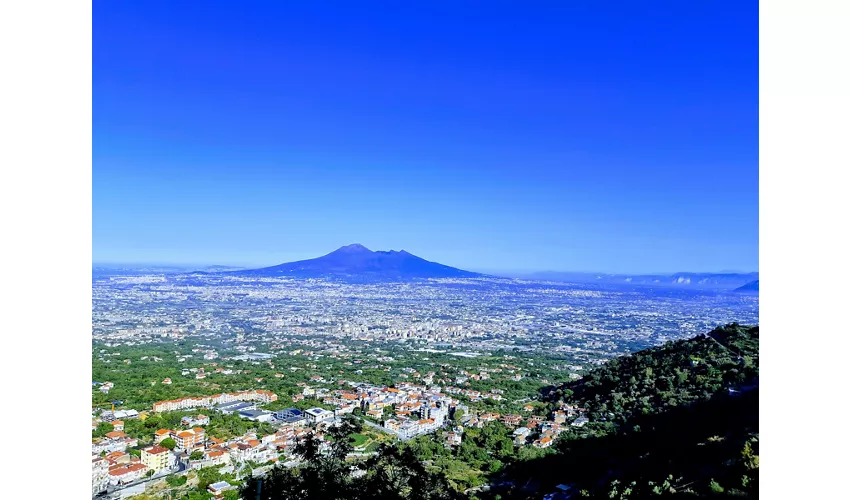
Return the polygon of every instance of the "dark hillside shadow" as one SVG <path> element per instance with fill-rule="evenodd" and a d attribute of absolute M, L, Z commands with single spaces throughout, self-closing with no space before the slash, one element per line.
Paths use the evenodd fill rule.
<path fill-rule="evenodd" d="M 568 440 L 560 439 L 557 444 L 559 453 L 537 459 L 512 464 L 496 477 L 491 477 L 491 484 L 499 485 L 479 497 L 510 499 L 540 498 L 545 494 L 558 491 L 557 485 L 571 485 L 572 498 L 578 498 L 581 489 L 607 498 L 607 491 L 599 491 L 614 479 L 625 485 L 634 480 L 645 486 L 649 480 L 660 484 L 670 475 L 684 480 L 672 485 L 679 491 L 689 488 L 697 492 L 709 491 L 709 484 L 712 479 L 729 488 L 742 489 L 741 478 L 747 471 L 740 462 L 741 452 L 750 436 L 758 433 L 758 387 L 740 393 L 714 396 L 711 400 L 673 409 L 660 414 L 635 417 L 622 426 L 619 433 L 602 437 L 591 437 Z M 755 490 L 757 496 L 757 470 L 750 473 L 749 491 Z"/>

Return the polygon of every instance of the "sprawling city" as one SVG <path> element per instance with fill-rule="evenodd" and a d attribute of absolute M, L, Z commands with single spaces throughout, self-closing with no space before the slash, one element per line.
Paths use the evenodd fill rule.
<path fill-rule="evenodd" d="M 327 448 L 326 431 L 348 418 L 359 425 L 348 460 L 366 460 L 384 443 L 429 439 L 448 450 L 459 449 L 469 434 L 497 422 L 505 428 L 514 452 L 530 458 L 546 453 L 561 433 L 595 423 L 583 408 L 562 401 L 554 408 L 545 400 L 546 390 L 576 380 L 609 359 L 675 340 L 687 339 L 732 322 L 758 324 L 758 295 L 729 290 L 563 283 L 504 278 L 437 278 L 407 282 L 350 283 L 343 280 L 245 276 L 228 273 L 185 273 L 97 269 L 93 281 L 92 408 L 92 495 L 124 498 L 135 495 L 202 495 L 234 499 L 241 484 L 276 467 L 297 468 L 301 463 L 296 444 L 312 435 Z M 487 484 L 484 475 L 459 466 L 450 479 L 458 489 L 469 491 Z"/>

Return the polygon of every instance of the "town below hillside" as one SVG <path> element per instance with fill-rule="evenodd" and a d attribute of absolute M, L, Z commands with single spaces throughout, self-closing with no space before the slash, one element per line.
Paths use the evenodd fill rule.
<path fill-rule="evenodd" d="M 743 405 L 757 393 L 758 331 L 735 324 L 716 330 L 717 324 L 758 322 L 758 296 L 727 291 L 691 291 L 635 286 L 596 285 L 489 278 L 432 279 L 421 283 L 362 283 L 206 274 L 108 274 L 95 276 L 93 291 L 92 396 L 92 496 L 104 498 L 249 498 L 261 479 L 268 494 L 282 487 L 279 498 L 379 498 L 377 473 L 385 468 L 410 473 L 390 491 L 394 498 L 561 498 L 615 494 L 624 499 L 658 491 L 701 494 L 721 489 L 732 495 L 757 493 L 757 468 L 746 473 L 711 465 L 711 478 L 658 463 L 646 473 L 632 461 L 649 453 L 634 435 L 660 438 L 657 421 L 701 406 L 711 415 L 715 404 Z M 582 454 L 622 436 L 635 448 L 621 457 L 622 476 L 590 467 L 600 459 Z M 746 446 L 757 458 L 757 420 L 730 438 L 721 429 L 699 442 Z M 312 473 L 339 491 L 318 490 L 306 479 Z M 411 496 L 414 475 L 426 478 L 435 487 L 416 486 L 422 497 Z M 578 464 L 563 461 L 567 456 L 586 457 Z M 564 474 L 564 466 L 584 473 Z"/>

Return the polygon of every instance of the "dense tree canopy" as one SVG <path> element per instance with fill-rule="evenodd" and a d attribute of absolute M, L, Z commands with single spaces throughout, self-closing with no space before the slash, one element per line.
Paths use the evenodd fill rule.
<path fill-rule="evenodd" d="M 554 491 L 558 485 L 567 485 L 583 497 L 611 499 L 643 498 L 661 495 L 758 497 L 758 328 L 733 324 L 692 339 L 673 342 L 610 361 L 578 381 L 561 386 L 551 394 L 553 407 L 564 403 L 585 409 L 594 423 L 563 433 L 556 443 L 557 452 L 538 459 L 514 462 L 497 480 L 511 486 L 490 492 L 502 498 L 535 498 L 539 491 Z"/>
<path fill-rule="evenodd" d="M 323 447 L 318 439 L 311 435 L 296 446 L 295 453 L 304 462 L 296 469 L 275 467 L 262 479 L 250 480 L 240 491 L 242 499 L 284 500 L 343 499 L 429 500 L 459 498 L 458 494 L 452 490 L 444 476 L 428 471 L 423 463 L 418 460 L 410 448 L 402 450 L 395 446 L 381 445 L 374 456 L 365 461 L 351 462 L 345 459 L 354 448 L 352 435 L 360 431 L 360 423 L 352 418 L 345 418 L 340 425 L 331 428 L 327 431 L 328 447 Z"/>
<path fill-rule="evenodd" d="M 611 360 L 578 380 L 564 385 L 553 393 L 554 399 L 564 401 L 586 409 L 591 421 L 612 420 L 620 424 L 635 416 L 662 412 L 675 407 L 708 400 L 715 394 L 753 384 L 758 375 L 758 327 L 747 327 L 733 324 L 691 339 L 676 341 Z"/>

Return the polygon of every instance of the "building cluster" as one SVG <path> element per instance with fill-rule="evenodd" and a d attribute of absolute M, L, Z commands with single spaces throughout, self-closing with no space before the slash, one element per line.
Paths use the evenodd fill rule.
<path fill-rule="evenodd" d="M 495 389 L 485 392 L 449 386 L 444 389 L 445 392 L 451 394 L 459 394 L 464 396 L 474 403 L 486 399 L 491 399 L 497 401 L 503 400 L 503 390 Z"/>
<path fill-rule="evenodd" d="M 123 452 L 129 448 L 137 447 L 138 443 L 138 439 L 132 437 L 126 434 L 123 430 L 123 421 L 113 421 L 113 430 L 109 432 L 101 439 L 92 443 L 92 453 L 95 454 L 109 453 L 118 451 Z"/>
<path fill-rule="evenodd" d="M 176 457 L 169 449 L 156 445 L 141 448 L 139 457 L 123 451 L 114 451 L 98 454 L 92 453 L 92 496 L 104 491 L 111 487 L 125 485 L 163 472 L 172 470 L 176 464 Z"/>
<path fill-rule="evenodd" d="M 269 391 L 253 390 L 158 402 L 152 408 L 156 412 L 205 407 L 257 421 L 267 421 L 275 424 L 276 432 L 263 435 L 250 433 L 224 441 L 208 435 L 203 427 L 211 421 L 205 414 L 183 416 L 181 423 L 182 429 L 160 429 L 155 432 L 152 445 L 140 450 L 139 457 L 127 452 L 138 446 L 138 440 L 125 434 L 123 420 L 111 420 L 113 430 L 93 444 L 92 484 L 93 492 L 136 482 L 148 476 L 171 470 L 179 463 L 189 469 L 238 464 L 246 462 L 296 464 L 298 458 L 292 453 L 298 442 L 313 434 L 325 450 L 324 430 L 338 422 L 340 416 L 355 412 L 365 417 L 370 426 L 379 428 L 403 441 L 444 428 L 452 419 L 454 423 L 442 438 L 446 447 L 461 446 L 465 429 L 481 427 L 497 420 L 512 429 L 515 445 L 548 448 L 562 431 L 588 423 L 582 409 L 563 404 L 547 419 L 538 415 L 502 414 L 490 411 L 475 412 L 450 395 L 459 394 L 473 401 L 486 398 L 499 399 L 502 391 L 495 389 L 485 392 L 402 381 L 390 387 L 339 379 L 332 388 L 316 387 L 301 381 L 301 396 L 321 401 L 324 406 L 301 410 L 289 408 L 275 412 L 259 409 L 257 404 L 277 401 L 277 396 Z M 424 381 L 434 381 L 434 372 L 420 374 L 416 371 L 409 373 Z M 474 373 L 462 372 L 461 377 L 486 376 L 501 368 Z M 311 383 L 330 383 L 322 376 L 316 375 L 310 378 Z M 533 411 L 534 406 L 529 404 L 521 408 L 526 414 Z M 119 412 L 108 412 L 112 419 Z M 137 412 L 129 417 L 138 418 Z"/>
<path fill-rule="evenodd" d="M 494 412 L 486 412 L 475 415 L 471 414 L 464 415 L 461 420 L 463 426 L 481 428 L 489 422 L 499 421 L 508 427 L 513 429 L 514 444 L 518 446 L 531 445 L 538 448 L 547 448 L 553 444 L 556 438 L 570 427 L 581 427 L 590 421 L 583 414 L 584 409 L 571 406 L 562 402 L 558 410 L 554 411 L 548 419 L 538 415 L 531 415 L 526 418 L 517 414 L 500 415 Z M 457 444 L 461 443 L 460 438 L 456 436 Z"/>
<path fill-rule="evenodd" d="M 264 403 L 272 402 L 277 400 L 278 396 L 271 391 L 261 390 L 251 390 L 228 393 L 224 393 L 208 396 L 189 397 L 157 402 L 153 406 L 153 412 L 175 411 L 212 406 L 239 401 L 256 401 Z"/>
<path fill-rule="evenodd" d="M 440 387 L 420 385 L 402 382 L 393 387 L 380 386 L 364 383 L 339 380 L 339 384 L 349 386 L 342 389 L 315 388 L 303 383 L 297 384 L 302 387 L 302 393 L 292 397 L 293 401 L 299 401 L 307 397 L 322 401 L 324 405 L 333 407 L 333 411 L 314 408 L 304 411 L 306 422 L 313 424 L 320 423 L 342 415 L 353 413 L 357 410 L 363 415 L 381 424 L 383 430 L 395 435 L 403 441 L 422 434 L 430 433 L 443 426 L 452 411 L 460 405 L 458 401 L 442 393 Z M 323 382 L 322 377 L 316 376 L 310 379 L 314 382 Z"/>
<path fill-rule="evenodd" d="M 222 465 L 239 464 L 248 461 L 260 463 L 277 462 L 281 456 L 290 460 L 294 459 L 292 452 L 296 444 L 312 433 L 319 441 L 321 450 L 327 448 L 323 430 L 326 425 L 334 425 L 325 418 L 311 418 L 311 409 L 304 413 L 294 409 L 278 411 L 280 418 L 278 429 L 275 433 L 261 436 L 253 432 L 228 440 L 222 440 L 208 435 L 203 427 L 192 427 L 185 429 L 158 429 L 153 436 L 153 445 L 141 449 L 138 457 L 125 451 L 127 445 L 137 446 L 138 440 L 133 438 L 131 443 L 127 442 L 119 449 L 93 446 L 92 461 L 92 492 L 93 496 L 112 487 L 124 486 L 163 472 L 173 471 L 180 462 L 189 470 Z M 128 439 L 121 430 L 110 432 L 102 442 L 107 443 Z M 184 423 L 204 424 L 210 421 L 205 415 L 184 418 Z M 174 443 L 173 449 L 163 447 L 165 439 L 172 439 Z M 309 428 L 306 424 L 315 424 L 315 429 Z"/>
<path fill-rule="evenodd" d="M 173 449 L 176 460 L 186 464 L 187 468 L 194 469 L 223 465 L 238 464 L 248 461 L 259 463 L 276 462 L 283 458 L 289 461 L 294 460 L 293 450 L 297 444 L 311 434 L 319 441 L 321 450 L 327 447 L 324 437 L 324 430 L 328 425 L 332 425 L 333 412 L 320 411 L 330 413 L 331 419 L 314 417 L 314 410 L 300 411 L 292 408 L 276 412 L 278 426 L 276 432 L 262 435 L 252 432 L 225 441 L 205 434 L 202 428 L 179 430 L 161 429 L 155 432 L 155 441 L 160 443 L 168 437 L 174 438 L 178 445 Z"/>

